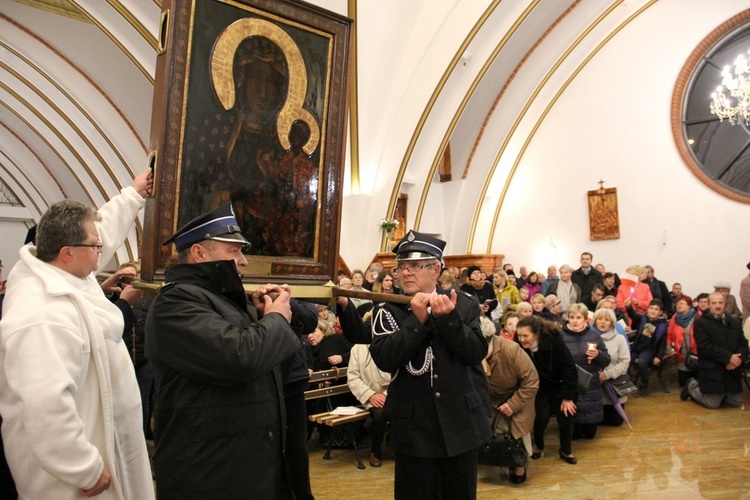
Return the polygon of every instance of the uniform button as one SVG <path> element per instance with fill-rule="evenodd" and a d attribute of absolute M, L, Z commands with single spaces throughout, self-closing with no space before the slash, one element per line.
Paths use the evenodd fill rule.
<path fill-rule="evenodd" d="M 439 374 L 434 374 L 433 377 L 435 379 L 439 378 L 438 375 Z"/>
<path fill-rule="evenodd" d="M 441 397 L 441 393 L 440 392 L 436 392 L 435 395 L 436 398 L 440 398 Z"/>

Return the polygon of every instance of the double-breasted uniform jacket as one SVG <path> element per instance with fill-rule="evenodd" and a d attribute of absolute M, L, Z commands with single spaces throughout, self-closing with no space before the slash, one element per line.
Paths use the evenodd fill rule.
<path fill-rule="evenodd" d="M 723 319 L 713 315 L 710 311 L 707 311 L 695 321 L 694 337 L 698 347 L 698 380 L 701 392 L 707 394 L 737 394 L 742 392 L 742 369 L 727 370 L 726 367 L 732 355 L 739 353 L 743 362 L 748 362 L 748 342 L 744 335 L 739 321 L 735 318 L 725 314 Z"/>
<path fill-rule="evenodd" d="M 487 344 L 482 334 L 479 319 L 481 312 L 476 299 L 458 291 L 456 309 L 441 318 L 430 316 L 426 324 L 422 324 L 412 312 L 409 305 L 379 303 L 373 309 L 371 355 L 380 369 L 393 374 L 385 409 L 391 419 L 390 447 L 394 452 L 416 457 L 435 458 L 458 455 L 476 449 L 492 436 L 488 416 L 489 398 L 487 384 L 480 364 L 487 352 Z"/>
<path fill-rule="evenodd" d="M 275 313 L 267 314 L 259 320 L 256 309 L 248 304 L 247 297 L 232 260 L 205 263 L 173 265 L 166 270 L 166 284 L 152 304 L 147 321 L 146 355 L 152 365 L 155 379 L 155 471 L 158 478 L 157 491 L 159 499 L 206 498 L 275 498 L 292 494 L 283 480 L 283 433 L 285 429 L 281 363 L 290 360 L 300 348 L 301 343 L 284 317 Z"/>

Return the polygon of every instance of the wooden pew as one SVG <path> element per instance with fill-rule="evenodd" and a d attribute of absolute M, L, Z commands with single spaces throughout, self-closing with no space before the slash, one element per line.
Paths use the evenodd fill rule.
<path fill-rule="evenodd" d="M 329 400 L 327 405 L 329 411 L 308 416 L 309 420 L 318 424 L 334 427 L 345 426 L 351 437 L 357 463 L 358 469 L 366 469 L 358 452 L 356 437 L 356 423 L 367 418 L 370 413 L 365 410 L 352 415 L 339 415 L 334 413 Z M 342 394 L 350 394 L 351 392 L 347 384 L 327 386 L 315 389 L 311 389 L 305 392 L 305 400 L 311 400 L 325 398 Z M 331 382 L 341 379 L 346 380 L 347 368 L 334 368 L 329 370 L 315 372 L 311 375 L 310 382 L 311 387 L 322 382 Z M 329 460 L 333 442 L 332 438 L 328 444 L 323 459 Z"/>

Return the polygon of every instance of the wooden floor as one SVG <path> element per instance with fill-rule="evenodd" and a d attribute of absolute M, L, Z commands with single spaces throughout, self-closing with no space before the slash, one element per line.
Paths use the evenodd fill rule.
<path fill-rule="evenodd" d="M 546 437 L 546 456 L 540 461 L 530 461 L 527 482 L 521 485 L 513 485 L 508 481 L 506 472 L 494 467 L 479 466 L 478 499 L 544 498 L 641 498 L 658 496 L 662 499 L 725 499 L 750 498 L 750 410 L 730 409 L 708 410 L 691 401 L 681 402 L 673 365 L 664 370 L 671 394 L 664 394 L 654 376 L 650 394 L 644 398 L 630 398 L 626 410 L 634 429 L 601 427 L 593 440 L 573 441 L 573 451 L 578 459 L 578 465 L 568 465 L 557 457 L 559 446 L 556 424 L 551 420 Z M 367 462 L 369 455 L 369 440 L 365 437 L 359 448 L 366 466 L 364 470 L 357 469 L 353 450 L 333 450 L 331 460 L 322 460 L 323 451 L 314 435 L 309 444 L 313 495 L 319 500 L 338 499 L 370 499 L 393 498 L 393 457 L 386 450 L 382 468 L 371 468 Z"/>

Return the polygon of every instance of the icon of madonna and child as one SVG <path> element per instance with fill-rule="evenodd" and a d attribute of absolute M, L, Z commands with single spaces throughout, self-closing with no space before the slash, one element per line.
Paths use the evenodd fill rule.
<path fill-rule="evenodd" d="M 230 26 L 218 39 L 211 57 L 211 71 L 214 90 L 225 112 L 206 114 L 199 125 L 193 124 L 191 130 L 201 129 L 198 139 L 185 148 L 191 158 L 185 165 L 200 164 L 207 166 L 199 171 L 188 168 L 182 181 L 180 219 L 185 220 L 231 201 L 244 235 L 252 243 L 248 255 L 313 258 L 315 253 L 321 171 L 319 122 L 308 109 L 321 115 L 325 90 L 325 70 L 313 62 L 306 65 L 295 42 L 276 25 L 257 19 L 245 19 Z"/>

